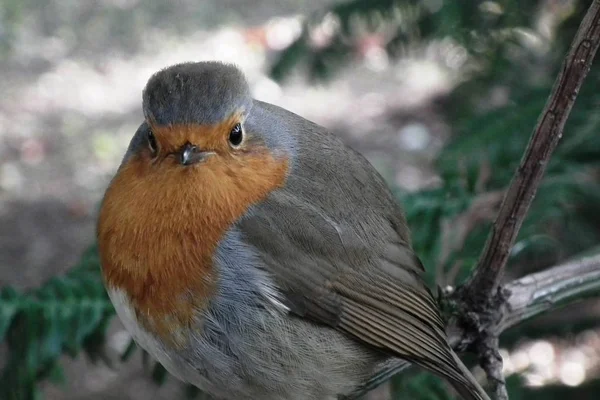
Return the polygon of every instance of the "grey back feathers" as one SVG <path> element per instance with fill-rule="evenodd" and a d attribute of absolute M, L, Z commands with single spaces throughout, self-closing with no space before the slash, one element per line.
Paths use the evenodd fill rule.
<path fill-rule="evenodd" d="M 213 124 L 223 120 L 239 109 L 249 110 L 253 104 L 248 84 L 242 72 L 233 65 L 216 62 L 198 62 L 196 63 L 183 63 L 172 66 L 155 73 L 149 80 L 143 92 L 143 111 L 147 121 L 160 125 L 183 124 Z"/>

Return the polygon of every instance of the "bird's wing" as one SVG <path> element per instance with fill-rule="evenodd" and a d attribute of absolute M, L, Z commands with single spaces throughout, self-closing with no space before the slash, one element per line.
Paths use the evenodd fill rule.
<path fill-rule="evenodd" d="M 274 191 L 262 202 L 253 206 L 237 224 L 244 241 L 255 248 L 265 272 L 270 275 L 293 314 L 330 326 L 380 350 L 416 363 L 446 377 L 466 399 L 480 400 L 489 398 L 450 348 L 445 338 L 444 325 L 433 297 L 423 281 L 424 268 L 410 246 L 410 235 L 403 214 L 385 182 L 368 161 L 323 128 L 283 109 L 266 103 L 256 102 L 257 114 L 254 129 L 271 129 L 287 132 L 286 139 L 292 154 L 291 167 L 285 186 Z"/>
<path fill-rule="evenodd" d="M 417 363 L 454 380 L 464 380 L 445 338 L 443 321 L 440 317 L 435 301 L 422 279 L 423 267 L 405 239 L 405 228 L 395 226 L 398 222 L 368 208 L 352 211 L 360 213 L 349 220 L 342 219 L 284 189 L 274 192 L 268 200 L 255 207 L 238 224 L 246 242 L 255 247 L 260 255 L 265 269 L 275 282 L 293 313 L 316 322 L 329 325 L 379 349 Z"/>

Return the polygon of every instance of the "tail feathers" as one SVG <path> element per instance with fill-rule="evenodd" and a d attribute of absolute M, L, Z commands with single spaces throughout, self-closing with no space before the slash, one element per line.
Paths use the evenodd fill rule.
<path fill-rule="evenodd" d="M 452 369 L 450 373 L 434 364 L 430 364 L 426 362 L 413 360 L 413 362 L 447 379 L 447 380 L 464 400 L 490 400 L 489 396 L 479 384 L 468 369 L 457 356 L 453 352 L 453 357 L 455 360 L 456 369 Z M 394 359 L 394 361 L 375 374 L 366 382 L 349 395 L 349 398 L 354 398 L 366 388 L 369 390 L 375 387 L 405 369 L 410 365 L 408 361 L 400 359 Z"/>
<path fill-rule="evenodd" d="M 449 382 L 464 400 L 490 400 L 489 396 L 457 355 L 453 353 L 453 356 L 456 362 L 456 365 L 460 372 L 459 376 L 451 375 L 453 376 L 447 376 Z"/>
<path fill-rule="evenodd" d="M 490 398 L 480 385 L 476 384 L 475 385 L 470 382 L 461 381 L 457 381 L 451 380 L 450 383 L 463 399 L 468 400 L 490 400 Z"/>

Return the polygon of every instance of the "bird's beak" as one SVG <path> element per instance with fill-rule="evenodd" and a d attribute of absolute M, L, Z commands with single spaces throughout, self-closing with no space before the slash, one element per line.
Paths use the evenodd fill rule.
<path fill-rule="evenodd" d="M 190 143 L 186 143 L 180 150 L 180 163 L 185 166 L 193 165 L 206 159 L 209 155 L 213 154 L 212 152 L 202 151 L 196 146 Z"/>

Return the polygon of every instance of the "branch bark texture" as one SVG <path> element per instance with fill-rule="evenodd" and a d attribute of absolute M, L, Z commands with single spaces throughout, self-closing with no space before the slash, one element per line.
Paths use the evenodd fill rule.
<path fill-rule="evenodd" d="M 600 290 L 600 256 L 590 258 L 567 264 L 517 280 L 502 289 L 501 284 L 504 269 L 512 247 L 539 186 L 550 158 L 563 134 L 563 129 L 600 44 L 600 0 L 593 0 L 580 25 L 544 108 L 540 116 L 520 163 L 506 192 L 496 219 L 473 274 L 469 281 L 452 296 L 459 308 L 458 318 L 448 327 L 451 345 L 458 351 L 476 350 L 480 358 L 480 363 L 486 372 L 497 400 L 508 400 L 502 372 L 502 361 L 498 354 L 498 337 L 503 330 L 559 305 L 570 302 L 588 294 L 598 294 Z M 400 360 L 391 362 L 349 398 L 354 399 L 374 388 L 401 370 L 409 364 Z"/>
<path fill-rule="evenodd" d="M 472 278 L 463 289 L 463 297 L 472 301 L 474 305 L 487 306 L 491 294 L 495 293 L 501 282 L 505 265 L 520 228 L 539 186 L 549 160 L 563 133 L 563 129 L 584 80 L 588 73 L 600 43 L 600 0 L 594 0 L 582 21 L 563 64 L 546 105 L 539 118 L 521 162 L 506 193 L 497 218 L 493 226 Z"/>
<path fill-rule="evenodd" d="M 561 265 L 538 273 L 532 274 L 516 280 L 507 285 L 506 289 L 511 293 L 506 305 L 507 311 L 503 313 L 500 321 L 494 329 L 496 334 L 499 334 L 507 329 L 547 311 L 582 299 L 600 294 L 600 255 L 596 255 L 569 262 Z"/>
<path fill-rule="evenodd" d="M 600 44 L 600 0 L 593 0 L 578 29 L 547 102 L 539 118 L 519 166 L 512 179 L 472 277 L 458 292 L 456 297 L 462 314 L 459 318 L 466 331 L 466 336 L 474 336 L 474 341 L 468 344 L 480 355 L 480 364 L 484 369 L 492 386 L 497 400 L 509 400 L 502 371 L 502 360 L 498 352 L 499 332 L 497 328 L 499 315 L 496 310 L 505 306 L 509 291 L 500 289 L 503 273 L 512 247 L 536 193 L 552 154 L 563 134 L 563 129 Z M 545 304 L 538 304 L 527 309 L 543 308 Z"/>

